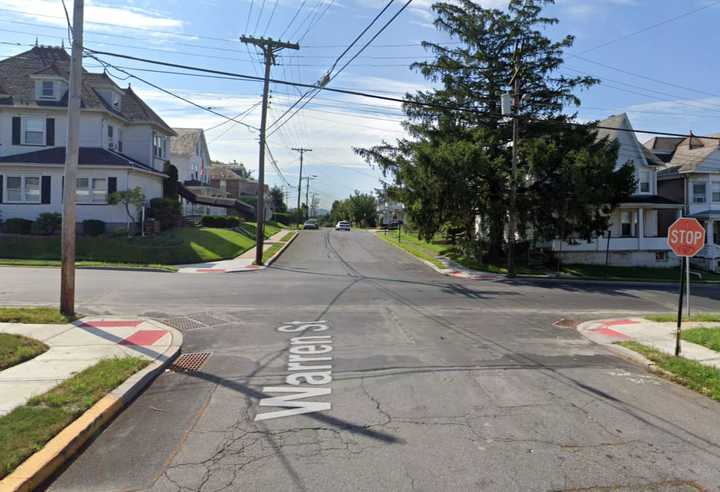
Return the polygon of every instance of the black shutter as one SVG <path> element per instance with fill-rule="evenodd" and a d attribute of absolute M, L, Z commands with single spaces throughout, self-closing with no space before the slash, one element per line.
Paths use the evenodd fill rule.
<path fill-rule="evenodd" d="M 55 146 L 55 118 L 46 118 L 46 146 Z"/>
<path fill-rule="evenodd" d="M 42 176 L 41 183 L 41 204 L 51 204 L 51 176 Z"/>
<path fill-rule="evenodd" d="M 117 177 L 109 177 L 108 180 L 108 195 L 117 192 Z"/>
<path fill-rule="evenodd" d="M 21 117 L 12 117 L 12 145 L 21 145 Z"/>
<path fill-rule="evenodd" d="M 3 196 L 4 182 L 3 177 L 4 176 L 0 175 L 0 203 L 4 202 L 3 201 Z"/>

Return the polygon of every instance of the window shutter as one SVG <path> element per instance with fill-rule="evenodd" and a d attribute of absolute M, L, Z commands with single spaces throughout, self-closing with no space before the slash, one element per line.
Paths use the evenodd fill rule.
<path fill-rule="evenodd" d="M 47 118 L 46 123 L 46 146 L 55 146 L 55 118 Z"/>
<path fill-rule="evenodd" d="M 3 177 L 4 176 L 0 175 L 0 203 L 4 202 L 3 201 L 3 194 L 4 182 Z"/>
<path fill-rule="evenodd" d="M 41 204 L 51 204 L 51 176 L 42 176 L 41 181 Z"/>
<path fill-rule="evenodd" d="M 21 117 L 12 117 L 12 145 L 21 145 Z"/>
<path fill-rule="evenodd" d="M 117 192 L 117 177 L 109 177 L 108 180 L 108 195 Z"/>

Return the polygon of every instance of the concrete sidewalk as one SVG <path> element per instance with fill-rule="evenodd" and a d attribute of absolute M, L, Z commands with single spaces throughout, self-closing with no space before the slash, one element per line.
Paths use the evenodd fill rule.
<path fill-rule="evenodd" d="M 580 333 L 590 340 L 603 345 L 611 345 L 624 341 L 635 341 L 670 355 L 675 355 L 676 323 L 662 323 L 650 321 L 643 318 L 626 318 L 624 319 L 615 319 L 597 320 L 581 323 L 577 328 Z M 681 357 L 720 369 L 720 353 L 690 342 L 681 340 Z M 720 328 L 720 323 L 702 322 L 683 322 L 681 330 L 702 327 Z"/>
<path fill-rule="evenodd" d="M 256 248 L 254 247 L 234 259 L 196 264 L 184 265 L 178 265 L 178 273 L 227 273 L 258 270 L 265 267 L 254 265 Z M 283 229 L 264 242 L 264 251 L 266 251 L 274 244 L 281 242 L 281 240 L 290 230 Z"/>
<path fill-rule="evenodd" d="M 55 325 L 39 324 L 0 323 L 0 332 L 22 335 L 42 341 L 49 346 L 49 350 L 33 359 L 0 372 L 0 415 L 6 414 L 32 397 L 46 392 L 75 374 L 93 365 L 102 359 L 113 357 L 134 356 L 144 357 L 152 361 L 163 362 L 177 353 L 182 343 L 182 334 L 175 329 L 153 320 L 135 319 L 85 318 L 72 324 L 59 324 Z"/>

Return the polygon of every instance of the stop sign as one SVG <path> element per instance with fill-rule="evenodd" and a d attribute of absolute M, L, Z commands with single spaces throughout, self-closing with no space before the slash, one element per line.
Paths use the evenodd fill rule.
<path fill-rule="evenodd" d="M 705 244 L 705 229 L 696 219 L 688 218 L 680 218 L 671 225 L 668 230 L 668 234 L 667 243 L 676 255 L 682 257 L 693 257 L 702 250 Z"/>

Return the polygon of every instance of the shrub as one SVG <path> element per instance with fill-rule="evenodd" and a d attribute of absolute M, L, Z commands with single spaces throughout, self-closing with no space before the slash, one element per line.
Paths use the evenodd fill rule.
<path fill-rule="evenodd" d="M 159 222 L 161 230 L 166 230 L 176 226 L 180 223 L 182 216 L 180 203 L 177 199 L 167 198 L 155 198 L 150 201 L 150 209 L 149 216 Z"/>
<path fill-rule="evenodd" d="M 295 217 L 294 214 L 289 213 L 285 212 L 275 212 L 273 215 L 273 220 L 284 225 L 290 225 L 293 221 Z"/>
<path fill-rule="evenodd" d="M 223 228 L 234 228 L 239 226 L 241 222 L 239 218 L 234 216 L 203 216 L 200 221 L 202 226 L 206 227 Z"/>
<path fill-rule="evenodd" d="M 33 221 L 25 219 L 17 218 L 10 218 L 5 221 L 4 224 L 5 231 L 8 233 L 17 234 L 30 234 L 33 222 Z"/>
<path fill-rule="evenodd" d="M 41 213 L 36 220 L 35 225 L 36 229 L 39 234 L 50 235 L 54 234 L 60 229 L 62 222 L 62 215 L 58 213 Z"/>
<path fill-rule="evenodd" d="M 106 229 L 106 223 L 100 220 L 84 220 L 83 223 L 83 230 L 86 235 L 94 237 L 104 234 Z"/>

